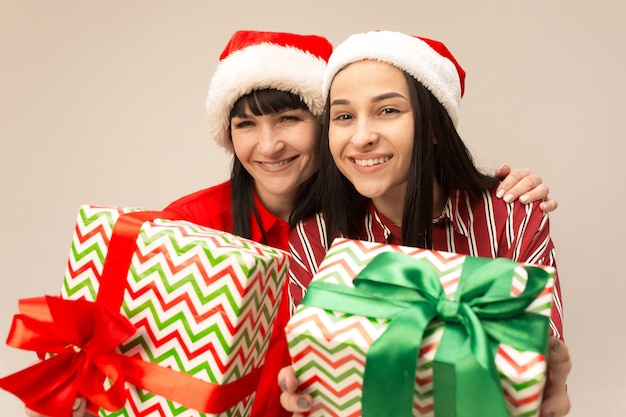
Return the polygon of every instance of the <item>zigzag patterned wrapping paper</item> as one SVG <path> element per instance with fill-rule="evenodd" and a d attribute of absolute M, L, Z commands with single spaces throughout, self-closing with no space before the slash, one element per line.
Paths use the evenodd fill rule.
<path fill-rule="evenodd" d="M 363 380 L 368 349 L 386 330 L 389 320 L 337 312 L 306 305 L 300 305 L 286 327 L 286 332 L 293 364 L 300 383 L 300 389 L 313 395 L 313 407 L 310 416 L 330 416 L 343 417 L 360 416 Z M 399 252 L 427 262 L 436 271 L 446 296 L 451 298 L 457 290 L 462 269 L 466 256 L 452 253 L 345 239 L 335 239 L 312 281 L 336 284 L 353 288 L 352 280 L 370 261 L 383 252 Z M 508 345 L 499 344 L 495 360 L 507 411 L 510 416 L 538 416 L 543 390 L 545 384 L 546 358 L 537 352 L 520 351 Z M 446 325 L 439 321 L 433 321 L 427 328 L 420 346 L 414 385 L 413 416 L 434 416 L 433 385 L 433 362 Z M 526 310 L 550 317 L 554 268 L 544 267 L 550 277 L 546 286 Z M 512 280 L 511 295 L 519 295 L 526 286 L 526 269 L 520 264 Z"/>
<path fill-rule="evenodd" d="M 236 236 L 183 221 L 156 219 L 142 225 L 126 280 L 122 304 L 119 310 L 137 327 L 137 333 L 118 348 L 121 353 L 189 374 L 200 380 L 220 384 L 230 383 L 263 364 L 271 330 L 287 275 L 288 253 Z M 94 206 L 80 206 L 62 290 L 62 298 L 95 300 L 101 285 L 100 281 L 114 225 L 122 214 L 143 209 Z M 178 416 L 183 417 L 216 415 L 192 410 L 165 398 L 129 385 L 126 407 L 113 413 L 100 408 L 99 416 Z M 248 416 L 251 410 L 254 394 L 242 399 L 232 408 L 219 416 Z"/>

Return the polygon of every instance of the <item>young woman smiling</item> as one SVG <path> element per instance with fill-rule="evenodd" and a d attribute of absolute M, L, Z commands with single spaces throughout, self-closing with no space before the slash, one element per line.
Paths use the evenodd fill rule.
<path fill-rule="evenodd" d="M 385 243 L 412 246 L 490 258 L 503 257 L 522 262 L 555 266 L 554 246 L 549 233 L 549 218 L 536 203 L 529 205 L 498 199 L 499 180 L 483 173 L 476 167 L 469 152 L 456 129 L 464 86 L 465 72 L 442 42 L 395 32 L 376 31 L 353 35 L 335 49 L 329 60 L 323 84 L 327 100 L 320 146 L 320 171 L 315 188 L 324 202 L 322 211 L 298 224 L 292 232 L 291 292 L 296 304 L 301 299 L 333 239 L 339 236 Z M 565 381 L 571 365 L 567 349 L 562 341 L 561 291 L 556 277 L 551 324 L 553 349 L 549 359 L 549 375 L 541 415 L 562 416 L 570 410 Z M 297 414 L 310 408 L 311 396 L 295 393 L 297 382 L 290 367 L 281 371 L 279 381 L 284 390 L 282 404 Z M 333 190 L 332 196 L 323 190 Z"/>

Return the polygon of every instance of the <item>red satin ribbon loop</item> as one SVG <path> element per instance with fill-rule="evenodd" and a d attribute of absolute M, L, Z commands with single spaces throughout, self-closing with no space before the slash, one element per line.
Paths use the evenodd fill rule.
<path fill-rule="evenodd" d="M 134 334 L 137 328 L 119 313 L 122 304 L 127 275 L 143 223 L 159 218 L 175 220 L 180 218 L 170 213 L 154 211 L 139 211 L 121 215 L 114 226 L 105 261 L 96 302 L 81 300 L 67 300 L 50 296 L 19 300 L 20 314 L 15 315 L 7 341 L 10 346 L 37 352 L 41 359 L 47 354 L 55 355 L 0 380 L 0 387 L 20 397 L 28 408 L 51 417 L 71 417 L 74 400 L 79 395 L 90 400 L 89 409 L 94 410 L 100 407 L 113 411 L 121 409 L 127 400 L 124 381 L 190 408 L 207 413 L 218 414 L 226 411 L 254 392 L 258 384 L 261 368 L 255 368 L 248 374 L 230 383 L 221 385 L 200 380 L 188 374 L 159 366 L 135 357 L 127 357 L 117 352 L 116 348 Z M 109 389 L 103 388 L 107 380 Z"/>
<path fill-rule="evenodd" d="M 135 327 L 124 317 L 101 305 L 83 300 L 66 300 L 56 297 L 47 297 L 19 300 L 20 313 L 14 317 L 13 324 L 7 340 L 8 345 L 21 349 L 36 351 L 41 358 L 46 351 L 53 356 L 16 373 L 0 379 L 0 387 L 20 397 L 27 407 L 52 417 L 71 416 L 73 403 L 77 395 L 98 399 L 98 405 L 111 411 L 124 407 L 126 397 L 122 370 L 118 355 L 112 350 L 135 333 Z M 108 389 L 103 388 L 106 379 L 112 384 Z M 106 326 L 106 333 L 100 328 Z"/>

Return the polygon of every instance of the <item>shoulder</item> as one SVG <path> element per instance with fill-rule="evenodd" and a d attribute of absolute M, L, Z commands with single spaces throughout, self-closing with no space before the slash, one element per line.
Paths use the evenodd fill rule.
<path fill-rule="evenodd" d="M 549 234 L 549 222 L 548 215 L 539 209 L 539 203 L 523 204 L 518 201 L 507 203 L 495 196 L 495 189 L 475 193 L 455 190 L 451 194 L 447 213 L 452 221 L 455 233 L 451 239 L 449 235 L 449 229 L 442 227 L 438 230 L 445 231 L 445 243 L 450 251 L 469 254 L 474 256 L 495 257 L 504 257 L 520 262 L 547 263 L 539 259 L 549 254 L 552 244 Z M 452 241 L 453 247 L 449 246 Z"/>
<path fill-rule="evenodd" d="M 326 223 L 324 216 L 320 213 L 318 213 L 302 220 L 296 224 L 292 230 L 291 235 L 291 240 L 308 241 L 314 241 L 323 246 L 327 246 Z"/>
<path fill-rule="evenodd" d="M 523 204 L 516 200 L 510 203 L 505 202 L 503 199 L 496 197 L 496 193 L 497 187 L 492 188 L 478 193 L 472 193 L 468 191 L 453 190 L 450 194 L 450 204 L 452 212 L 465 217 L 474 217 L 478 215 L 484 215 L 498 219 L 513 217 L 544 217 L 544 213 L 539 207 L 540 202 L 534 202 L 530 204 Z"/>
<path fill-rule="evenodd" d="M 302 220 L 295 225 L 291 232 L 290 239 L 290 246 L 292 251 L 296 257 L 306 258 L 312 256 L 309 254 L 314 254 L 323 256 L 328 248 L 329 244 L 326 229 L 326 223 L 323 215 L 319 213 Z"/>
<path fill-rule="evenodd" d="M 170 203 L 164 210 L 176 213 L 182 215 L 185 219 L 194 223 L 213 228 L 228 229 L 228 225 L 226 223 L 230 222 L 231 214 L 230 202 L 231 200 L 231 185 L 230 180 L 226 182 L 186 195 Z"/>
<path fill-rule="evenodd" d="M 452 221 L 457 231 L 464 235 L 471 236 L 482 236 L 486 234 L 490 235 L 492 240 L 499 240 L 506 236 L 509 241 L 522 234 L 533 234 L 532 229 L 536 231 L 545 227 L 549 224 L 547 215 L 539 207 L 539 202 L 528 204 L 523 204 L 518 201 L 507 203 L 503 200 L 496 197 L 496 189 L 494 188 L 477 193 L 473 193 L 466 191 L 453 190 L 450 195 L 450 200 L 447 206 L 447 215 Z"/>

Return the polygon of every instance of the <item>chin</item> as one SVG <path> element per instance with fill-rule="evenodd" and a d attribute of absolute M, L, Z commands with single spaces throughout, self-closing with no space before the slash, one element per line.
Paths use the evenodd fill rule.
<path fill-rule="evenodd" d="M 359 193 L 360 194 L 365 197 L 371 199 L 379 197 L 384 193 L 380 190 L 374 190 L 370 188 L 366 187 L 362 188 L 358 187 L 355 186 L 355 187 Z"/>

